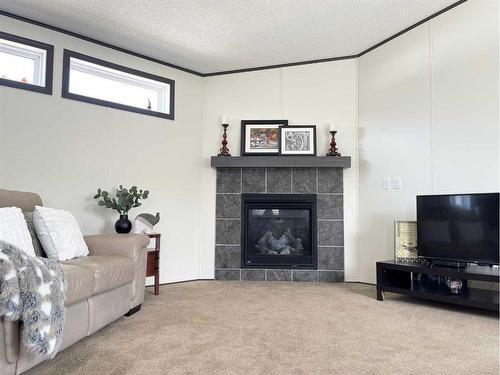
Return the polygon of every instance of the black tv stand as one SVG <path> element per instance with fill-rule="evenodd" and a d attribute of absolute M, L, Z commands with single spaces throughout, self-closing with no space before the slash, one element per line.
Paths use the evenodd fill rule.
<path fill-rule="evenodd" d="M 436 267 L 440 267 L 457 268 L 455 269 L 461 268 L 465 268 L 467 267 L 467 263 L 463 262 L 450 261 L 436 260 L 426 260 L 426 264 L 430 267 L 434 266 Z"/>
<path fill-rule="evenodd" d="M 463 268 L 437 267 L 419 263 L 398 262 L 391 260 L 376 263 L 377 271 L 377 299 L 383 302 L 385 292 L 390 292 L 402 294 L 418 298 L 497 311 L 499 311 L 499 295 L 498 290 L 480 289 L 469 285 L 471 280 L 484 281 L 498 284 L 500 280 L 499 268 L 474 265 L 469 265 Z M 461 279 L 464 286 L 459 294 L 452 294 L 445 283 L 439 283 L 432 279 L 438 276 L 446 276 L 452 279 Z"/>

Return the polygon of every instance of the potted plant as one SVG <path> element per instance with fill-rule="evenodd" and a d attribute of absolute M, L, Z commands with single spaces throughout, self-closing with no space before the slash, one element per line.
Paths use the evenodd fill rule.
<path fill-rule="evenodd" d="M 99 188 L 96 195 L 95 194 L 94 199 L 98 200 L 98 205 L 107 208 L 117 210 L 120 216 L 115 225 L 115 229 L 117 233 L 129 233 L 132 228 L 132 224 L 128 218 L 129 209 L 141 206 L 140 199 L 148 199 L 149 191 L 147 190 L 141 190 L 134 186 L 133 185 L 130 189 L 124 188 L 121 184 L 116 191 L 114 198 L 106 191 L 104 191 Z"/>

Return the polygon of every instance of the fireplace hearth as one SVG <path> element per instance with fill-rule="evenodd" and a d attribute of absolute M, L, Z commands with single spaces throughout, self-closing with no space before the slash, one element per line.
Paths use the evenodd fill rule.
<path fill-rule="evenodd" d="M 241 248 L 242 254 L 242 268 L 280 268 L 317 269 L 316 232 L 316 195 L 312 194 L 242 194 L 241 198 L 242 202 L 242 244 Z"/>

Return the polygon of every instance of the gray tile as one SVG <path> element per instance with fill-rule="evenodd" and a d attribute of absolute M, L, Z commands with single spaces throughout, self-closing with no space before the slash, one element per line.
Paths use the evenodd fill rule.
<path fill-rule="evenodd" d="M 293 281 L 296 282 L 317 282 L 317 277 L 318 271 L 314 270 L 293 270 Z"/>
<path fill-rule="evenodd" d="M 265 193 L 265 168 L 243 168 L 242 175 L 242 193 Z"/>
<path fill-rule="evenodd" d="M 343 168 L 318 168 L 318 193 L 343 193 Z"/>
<path fill-rule="evenodd" d="M 241 258 L 241 251 L 240 246 L 236 245 L 216 245 L 215 248 L 215 268 L 239 268 L 241 265 L 240 256 Z"/>
<path fill-rule="evenodd" d="M 344 270 L 344 248 L 340 247 L 318 247 L 318 269 L 323 270 Z"/>
<path fill-rule="evenodd" d="M 217 180 L 216 193 L 241 193 L 241 169 L 237 168 L 236 169 L 232 168 L 227 169 L 223 168 L 221 169 L 217 169 Z"/>
<path fill-rule="evenodd" d="M 317 168 L 292 168 L 292 193 L 309 193 L 313 194 L 317 192 Z"/>
<path fill-rule="evenodd" d="M 318 220 L 317 230 L 318 232 L 318 246 L 343 246 L 344 240 L 343 225 L 343 221 L 326 221 Z"/>
<path fill-rule="evenodd" d="M 241 194 L 216 194 L 216 218 L 241 218 Z"/>
<path fill-rule="evenodd" d="M 267 281 L 291 281 L 291 270 L 267 269 L 269 270 L 266 270 L 267 274 Z"/>
<path fill-rule="evenodd" d="M 242 269 L 241 272 L 241 280 L 244 281 L 265 281 L 265 270 L 261 269 Z"/>
<path fill-rule="evenodd" d="M 344 272 L 340 271 L 319 271 L 319 282 L 344 282 Z"/>
<path fill-rule="evenodd" d="M 225 244 L 238 245 L 240 244 L 241 230 L 240 220 L 216 219 L 216 244 Z"/>
<path fill-rule="evenodd" d="M 343 196 L 341 195 L 322 194 L 318 194 L 317 199 L 318 219 L 334 219 L 343 220 Z"/>
<path fill-rule="evenodd" d="M 215 280 L 216 280 L 240 281 L 240 270 L 220 269 L 215 269 Z"/>
<path fill-rule="evenodd" d="M 291 193 L 291 168 L 267 168 L 267 193 Z"/>

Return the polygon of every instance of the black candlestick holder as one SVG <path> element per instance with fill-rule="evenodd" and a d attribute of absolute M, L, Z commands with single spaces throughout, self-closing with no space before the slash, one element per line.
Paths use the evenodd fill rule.
<path fill-rule="evenodd" d="M 329 156 L 338 157 L 342 155 L 338 152 L 337 145 L 335 140 L 335 136 L 337 132 L 338 131 L 330 131 L 331 137 L 330 148 L 326 155 L 327 156 Z"/>
<path fill-rule="evenodd" d="M 222 146 L 220 149 L 220 153 L 217 155 L 220 157 L 230 157 L 231 155 L 227 146 L 228 142 L 227 141 L 227 129 L 229 125 L 230 124 L 221 124 L 224 130 L 223 129 Z"/>

